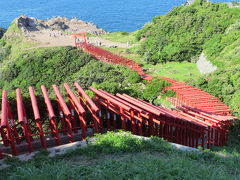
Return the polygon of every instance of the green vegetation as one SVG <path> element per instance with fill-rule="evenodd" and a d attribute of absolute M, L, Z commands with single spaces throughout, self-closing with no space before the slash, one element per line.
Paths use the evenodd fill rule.
<path fill-rule="evenodd" d="M 135 47 L 124 49 L 126 48 L 114 48 L 102 47 L 105 49 L 112 52 L 112 53 L 117 54 L 121 56 L 123 56 L 133 60 L 139 64 L 143 65 L 147 64 L 146 63 L 141 56 L 138 51 L 139 50 L 139 46 L 135 46 Z"/>
<path fill-rule="evenodd" d="M 53 84 L 61 85 L 65 82 L 71 84 L 75 81 L 79 82 L 81 86 L 85 89 L 91 86 L 96 88 L 105 90 L 111 93 L 126 93 L 134 97 L 140 98 L 151 101 L 161 95 L 162 90 L 163 90 L 160 83 L 159 89 L 152 89 L 147 86 L 151 86 L 152 82 L 141 82 L 138 74 L 134 71 L 128 68 L 104 63 L 100 61 L 96 60 L 80 50 L 73 47 L 54 47 L 31 49 L 25 47 L 30 46 L 26 41 L 21 32 L 16 25 L 15 20 L 14 20 L 4 37 L 0 42 L 1 71 L 2 75 L 0 82 L 0 88 L 5 89 L 10 91 L 10 97 L 15 97 L 13 89 L 14 90 L 21 87 L 23 96 L 27 98 L 28 96 L 28 87 L 33 86 L 37 92 L 41 92 L 40 86 L 45 85 L 48 89 Z M 118 41 L 124 42 L 128 40 L 136 41 L 136 33 L 111 33 L 107 35 L 108 39 L 113 39 L 117 37 Z M 151 98 L 144 97 L 143 94 L 146 86 L 148 90 L 154 91 L 155 95 Z M 52 93 L 49 94 L 52 98 Z M 90 91 L 87 92 L 91 95 Z"/>
<path fill-rule="evenodd" d="M 13 90 L 20 88 L 22 89 L 22 93 L 28 97 L 28 87 L 33 86 L 40 93 L 40 86 L 45 85 L 48 89 L 53 84 L 62 85 L 65 81 L 72 85 L 74 81 L 79 82 L 81 86 L 85 89 L 91 86 L 96 88 L 105 90 L 111 93 L 126 93 L 134 97 L 141 98 L 147 100 L 152 100 L 152 98 L 156 99 L 161 93 L 166 82 L 159 83 L 158 86 L 152 89 L 152 82 L 148 82 L 142 83 L 139 75 L 134 71 L 129 68 L 104 63 L 91 57 L 85 53 L 73 47 L 59 47 L 55 48 L 45 48 L 33 49 L 21 54 L 13 61 L 9 61 L 7 60 L 3 61 L 2 72 L 2 77 L 0 81 L 0 89 L 10 90 L 12 92 L 10 95 L 14 96 Z M 148 91 L 154 92 L 154 97 L 144 97 L 143 93 L 146 87 Z"/>
<path fill-rule="evenodd" d="M 8 57 L 11 52 L 11 46 L 10 45 L 6 45 L 6 42 L 0 39 L 0 63 L 5 59 Z"/>
<path fill-rule="evenodd" d="M 137 83 L 141 80 L 136 72 L 130 69 L 120 66 L 116 66 L 104 63 L 93 59 L 93 58 L 77 49 L 72 47 L 60 47 L 56 48 L 42 48 L 30 50 L 20 55 L 13 61 L 4 60 L 2 70 L 2 77 L 0 81 L 0 88 L 10 90 L 21 88 L 23 92 L 27 92 L 27 86 L 35 86 L 38 90 L 42 84 L 49 87 L 53 84 L 57 84 L 60 85 L 65 82 L 70 82 L 77 81 L 85 88 L 87 88 L 93 84 L 93 82 L 101 88 L 110 92 L 117 92 L 125 88 L 131 87 L 131 84 Z"/>
<path fill-rule="evenodd" d="M 109 33 L 101 37 L 113 41 L 138 45 L 127 49 L 115 48 L 105 48 L 117 54 L 133 59 L 140 64 L 146 73 L 156 76 L 165 76 L 183 81 L 187 81 L 219 98 L 234 110 L 234 115 L 240 117 L 240 53 L 240 30 L 240 10 L 235 8 L 229 9 L 226 4 L 210 3 L 200 0 L 187 7 L 182 6 L 175 8 L 165 16 L 155 17 L 152 23 L 148 24 L 138 31 L 131 33 Z M 173 150 L 167 143 L 158 138 L 154 138 L 150 141 L 134 138 L 128 134 L 122 135 L 111 133 L 96 136 L 96 144 L 92 144 L 88 147 L 69 152 L 65 155 L 48 159 L 46 151 L 42 152 L 33 159 L 23 163 L 9 157 L 8 161 L 11 167 L 0 172 L 0 179 L 54 179 L 194 179 L 240 179 L 239 163 L 240 157 L 239 125 L 233 128 L 229 145 L 225 147 L 213 149 L 199 154 L 182 152 L 177 150 Z M 158 79 L 142 82 L 136 72 L 124 67 L 107 64 L 96 60 L 76 48 L 70 47 L 27 49 L 33 44 L 22 37 L 14 22 L 0 42 L 0 67 L 1 73 L 0 88 L 10 90 L 20 87 L 26 96 L 28 86 L 34 86 L 39 93 L 40 85 L 45 84 L 49 89 L 52 84 L 61 85 L 64 81 L 70 84 L 74 81 L 78 82 L 86 89 L 90 86 L 105 90 L 111 93 L 126 93 L 134 97 L 143 99 L 158 105 L 163 103 L 167 106 L 172 106 L 164 100 L 164 96 L 172 96 L 174 92 L 170 91 L 162 93 L 163 87 L 167 86 L 167 82 Z M 195 64 L 196 58 L 202 52 L 220 69 L 216 72 L 206 76 L 200 77 Z"/>
<path fill-rule="evenodd" d="M 208 59 L 220 68 L 223 68 L 231 66 L 235 66 L 240 64 L 240 21 L 239 18 L 236 22 L 227 28 L 225 33 L 216 35 L 210 40 L 205 43 L 204 46 L 204 53 L 207 55 Z"/>
<path fill-rule="evenodd" d="M 225 179 L 239 179 L 240 175 L 239 164 L 240 156 L 237 151 L 232 157 L 223 152 L 203 151 L 202 153 L 186 152 L 175 150 L 167 143 L 160 138 L 152 137 L 150 141 L 137 138 L 134 137 L 128 133 L 119 133 L 109 132 L 106 134 L 96 136 L 96 144 L 91 144 L 84 148 L 81 148 L 53 158 L 47 157 L 48 153 L 43 151 L 36 155 L 34 159 L 26 162 L 21 162 L 14 158 L 10 158 L 6 161 L 12 166 L 4 170 L 0 171 L 0 179 L 4 180 L 13 179 L 26 180 L 34 179 L 57 179 L 61 180 L 74 179 Z"/>
<path fill-rule="evenodd" d="M 191 63 L 186 61 L 182 62 L 175 62 L 159 63 L 154 65 L 152 64 L 147 63 L 138 52 L 139 52 L 139 47 L 135 47 L 127 49 L 119 48 L 104 48 L 116 54 L 126 57 L 135 61 L 139 64 L 141 65 L 145 72 L 145 73 L 150 74 L 156 76 L 164 76 L 175 79 L 181 81 L 187 82 L 191 82 L 193 79 L 197 79 L 200 75 L 200 72 L 199 72 L 195 63 Z"/>
<path fill-rule="evenodd" d="M 165 87 L 167 87 L 171 84 L 166 81 L 161 79 L 155 78 L 153 79 L 152 79 L 150 83 L 148 81 L 147 83 L 144 90 L 143 91 L 143 98 L 153 104 L 156 104 L 155 101 L 159 96 L 161 92 L 163 92 Z M 168 91 L 164 94 L 166 95 L 170 95 L 172 96 L 175 94 L 171 94 L 170 91 Z M 162 95 L 163 97 L 163 94 Z"/>
<path fill-rule="evenodd" d="M 7 47 L 11 53 L 9 55 L 8 60 L 17 58 L 25 49 L 27 49 L 36 46 L 36 43 L 24 37 L 21 31 L 17 26 L 16 22 L 16 18 L 11 24 L 4 35 L 2 39 L 0 39 L 0 52 L 2 48 L 6 48 Z M 0 63 L 1 61 L 1 55 L 0 57 Z"/>
<path fill-rule="evenodd" d="M 197 68 L 196 64 L 187 62 L 170 62 L 162 64 L 160 63 L 159 63 L 155 65 L 150 64 L 146 64 L 144 67 L 144 69 L 146 69 L 148 73 L 157 76 L 163 76 L 175 79 L 181 81 L 187 82 L 191 82 L 193 79 L 197 79 L 200 75 L 200 74 Z"/>
<path fill-rule="evenodd" d="M 115 42 L 119 42 L 124 43 L 134 44 L 138 42 L 136 38 L 136 35 L 138 31 L 136 31 L 131 33 L 125 32 L 115 32 L 101 35 L 102 38 Z"/>
<path fill-rule="evenodd" d="M 239 60 L 239 56 L 233 56 L 236 47 L 239 47 L 239 23 L 235 24 L 235 30 L 230 31 L 225 37 L 225 33 L 240 17 L 240 12 L 238 8 L 228 8 L 226 4 L 220 3 L 205 2 L 205 0 L 197 0 L 193 5 L 176 7 L 165 16 L 161 16 L 154 18 L 152 22 L 143 27 L 139 32 L 137 36 L 139 39 L 146 38 L 142 46 L 142 55 L 144 55 L 147 62 L 155 64 L 161 62 L 166 62 L 173 61 L 177 62 L 186 61 L 191 61 L 192 58 L 199 55 L 202 51 L 207 52 L 207 55 L 213 53 L 210 58 L 214 60 L 222 53 L 232 53 L 233 62 Z M 230 46 L 234 48 L 232 52 L 224 51 L 226 46 Z M 234 59 L 238 57 L 238 60 Z"/>

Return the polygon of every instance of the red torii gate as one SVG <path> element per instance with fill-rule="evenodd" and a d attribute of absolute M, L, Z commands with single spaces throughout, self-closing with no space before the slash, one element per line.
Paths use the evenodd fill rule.
<path fill-rule="evenodd" d="M 162 107 L 152 105 L 139 99 L 134 98 L 125 94 L 118 94 L 114 95 L 101 90 L 91 88 L 89 89 L 95 93 L 95 99 L 100 105 L 102 110 L 105 112 L 106 116 L 104 120 L 108 130 L 119 128 L 130 131 L 135 134 L 146 136 L 159 136 L 171 142 L 172 142 L 192 147 L 202 146 L 204 148 L 210 148 L 213 146 L 222 146 L 226 144 L 228 137 L 229 128 L 236 117 L 230 116 L 212 115 L 214 114 L 185 106 L 182 108 L 178 107 L 178 110 L 169 110 Z M 118 124 L 118 127 L 115 125 Z"/>
<path fill-rule="evenodd" d="M 51 86 L 55 95 L 56 108 L 52 102 L 45 86 L 41 86 L 42 95 L 48 118 L 41 116 L 35 92 L 33 87 L 29 87 L 29 91 L 33 114 L 25 110 L 24 101 L 21 95 L 21 91 L 18 87 L 16 91 L 16 100 L 17 119 L 14 119 L 12 113 L 14 108 L 9 105 L 7 90 L 2 92 L 2 105 L 0 120 L 0 159 L 4 157 L 2 153 L 10 153 L 17 156 L 20 153 L 19 146 L 24 146 L 24 152 L 28 151 L 31 152 L 35 150 L 39 147 L 46 148 L 50 146 L 57 146 L 69 142 L 73 142 L 77 140 L 84 139 L 88 136 L 87 132 L 87 128 L 92 128 L 95 133 L 104 132 L 105 127 L 107 130 L 122 129 L 130 131 L 134 134 L 145 136 L 158 136 L 172 142 L 192 147 L 202 146 L 204 148 L 210 148 L 213 146 L 222 146 L 226 144 L 228 137 L 229 128 L 232 124 L 235 117 L 228 115 L 221 115 L 215 114 L 196 108 L 182 105 L 175 110 L 170 110 L 150 104 L 139 99 L 134 98 L 125 94 L 118 94 L 114 95 L 102 90 L 91 88 L 89 89 L 95 94 L 95 98 L 91 99 L 76 81 L 74 91 L 68 84 L 64 83 L 65 93 L 61 93 L 57 85 Z M 50 136 L 52 144 L 48 143 Z M 30 131 L 35 128 L 38 131 Z M 62 141 L 64 137 L 66 137 L 66 141 Z M 75 134 L 79 131 L 82 134 Z M 35 142 L 38 138 L 40 141 Z M 38 143 L 38 147 L 34 146 Z"/>
<path fill-rule="evenodd" d="M 78 91 L 78 96 L 73 92 L 68 84 L 65 83 L 64 86 L 67 98 L 59 90 L 58 86 L 55 85 L 51 86 L 56 97 L 55 101 L 57 106 L 55 107 L 49 96 L 48 91 L 45 86 L 41 86 L 42 93 L 41 97 L 43 98 L 48 118 L 41 116 L 34 89 L 33 87 L 29 87 L 30 102 L 32 107 L 30 110 L 33 114 L 25 110 L 24 100 L 22 97 L 20 88 L 16 89 L 16 110 L 13 105 L 11 108 L 8 98 L 8 92 L 4 89 L 2 93 L 0 124 L 0 159 L 3 158 L 3 153 L 10 153 L 13 155 L 17 155 L 23 151 L 32 152 L 37 149 L 40 144 L 42 148 L 53 146 L 55 140 L 55 147 L 68 142 L 73 142 L 80 139 L 86 139 L 87 135 L 87 128 L 95 127 L 93 132 L 97 133 L 102 132 L 102 125 L 101 118 L 98 117 L 99 109 L 92 100 L 85 92 L 81 92 L 81 88 L 76 82 L 75 85 Z M 92 121 L 86 117 L 86 113 L 85 109 L 92 114 L 94 121 Z M 17 121 L 12 114 L 13 109 L 17 111 Z M 62 136 L 66 136 L 68 140 L 62 142 Z M 19 150 L 18 146 L 24 146 L 23 150 Z M 49 142 L 50 136 L 52 141 L 49 145 Z M 41 141 L 36 142 L 37 138 Z M 28 120 L 32 118 L 32 122 Z M 32 129 L 36 129 L 36 131 L 32 131 Z M 37 147 L 35 147 L 36 143 L 38 143 Z M 45 124 L 43 129 L 43 123 Z"/>
<path fill-rule="evenodd" d="M 83 38 L 84 42 L 82 43 L 87 44 L 88 44 L 87 37 L 87 32 L 82 32 L 78 33 L 73 33 L 72 35 L 74 39 L 75 45 L 77 48 L 80 42 L 77 42 L 78 38 Z"/>

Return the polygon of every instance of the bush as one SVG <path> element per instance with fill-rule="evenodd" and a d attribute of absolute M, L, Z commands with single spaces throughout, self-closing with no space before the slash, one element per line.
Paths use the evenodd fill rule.
<path fill-rule="evenodd" d="M 143 98 L 153 104 L 155 99 L 158 99 L 156 98 L 161 95 L 159 94 L 164 91 L 164 87 L 166 87 L 170 85 L 171 84 L 166 81 L 161 79 L 156 78 L 154 79 L 153 79 L 149 82 L 147 83 L 145 88 L 143 92 Z"/>
<path fill-rule="evenodd" d="M 6 45 L 6 42 L 4 40 L 0 39 L 0 62 L 1 62 L 8 57 L 8 56 L 11 52 L 11 46 L 10 45 Z"/>

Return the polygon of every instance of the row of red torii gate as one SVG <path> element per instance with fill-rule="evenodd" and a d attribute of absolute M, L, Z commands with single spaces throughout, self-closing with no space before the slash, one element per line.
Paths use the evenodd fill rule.
<path fill-rule="evenodd" d="M 55 95 L 56 99 L 50 99 L 49 92 L 45 86 L 41 86 L 41 91 L 37 97 L 33 87 L 29 87 L 29 99 L 23 99 L 20 89 L 16 89 L 16 101 L 10 102 L 8 98 L 8 92 L 3 89 L 2 96 L 0 127 L 0 159 L 9 154 L 16 155 L 23 153 L 32 152 L 37 149 L 50 147 L 82 140 L 94 133 L 102 133 L 110 130 L 123 129 L 137 135 L 144 136 L 158 136 L 163 138 L 168 141 L 192 147 L 197 147 L 210 148 L 213 146 L 221 146 L 226 145 L 228 139 L 229 129 L 237 117 L 231 116 L 231 109 L 225 105 L 218 99 L 209 94 L 187 84 L 165 77 L 159 77 L 171 83 L 166 89 L 171 89 L 177 92 L 175 96 L 168 99 L 176 108 L 172 110 L 150 104 L 140 99 L 137 99 L 126 94 L 118 94 L 114 95 L 100 89 L 89 88 L 95 95 L 92 99 L 87 95 L 80 85 L 76 82 L 72 85 L 64 84 L 64 93 L 61 93 L 57 85 L 53 85 L 51 92 Z M 116 55 L 99 47 L 94 46 L 88 43 L 86 37 L 86 33 L 73 34 L 76 46 L 97 59 L 107 63 L 124 65 L 138 72 L 142 79 L 151 80 L 152 75 L 146 75 L 138 64 L 127 58 Z M 84 37 L 84 42 L 78 42 L 75 40 L 80 37 Z"/>

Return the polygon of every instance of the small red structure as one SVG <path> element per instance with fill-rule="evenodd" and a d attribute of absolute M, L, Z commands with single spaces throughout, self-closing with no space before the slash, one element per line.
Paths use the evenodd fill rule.
<path fill-rule="evenodd" d="M 78 33 L 73 33 L 72 35 L 74 39 L 75 45 L 77 48 L 79 45 L 79 43 L 81 43 L 88 44 L 87 37 L 87 32 L 82 32 Z M 80 39 L 78 38 L 83 38 L 83 42 L 79 42 L 79 41 Z"/>

